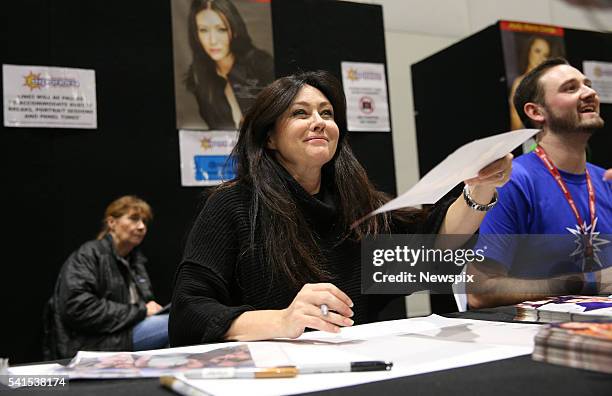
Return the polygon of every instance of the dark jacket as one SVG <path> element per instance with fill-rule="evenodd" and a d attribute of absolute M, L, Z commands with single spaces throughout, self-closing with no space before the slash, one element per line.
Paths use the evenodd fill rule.
<path fill-rule="evenodd" d="M 236 130 L 230 105 L 225 95 L 225 86 L 229 80 L 240 108 L 243 114 L 248 110 L 261 90 L 274 80 L 274 68 L 273 59 L 267 52 L 257 49 L 253 49 L 241 57 L 237 57 L 227 79 L 217 75 L 211 76 L 202 81 L 202 77 L 194 76 L 194 85 L 191 89 L 195 94 L 199 107 L 200 114 L 210 129 L 223 129 Z"/>
<path fill-rule="evenodd" d="M 80 350 L 116 351 L 132 349 L 132 327 L 146 318 L 146 302 L 153 299 L 150 280 L 144 266 L 146 259 L 136 248 L 127 258 L 130 265 L 120 259 L 113 247 L 111 236 L 107 235 L 104 239 L 87 242 L 70 255 L 62 267 L 58 276 L 53 297 L 49 300 L 45 309 L 45 341 L 44 354 L 46 359 L 52 359 L 72 357 Z M 134 282 L 139 294 L 139 302 L 130 305 L 130 294 L 129 290 L 130 278 Z"/>

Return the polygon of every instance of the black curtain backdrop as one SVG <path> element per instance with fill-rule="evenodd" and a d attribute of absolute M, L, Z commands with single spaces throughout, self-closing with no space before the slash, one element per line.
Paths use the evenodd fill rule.
<path fill-rule="evenodd" d="M 149 260 L 148 269 L 158 301 L 163 304 L 170 301 L 174 271 L 180 259 L 185 236 L 196 209 L 202 189 L 180 186 L 178 135 L 175 120 L 171 33 L 170 1 L 114 0 L 95 2 L 68 0 L 21 0 L 2 2 L 2 50 L 0 57 L 3 64 L 69 67 L 94 69 L 96 73 L 98 112 L 98 130 L 2 128 L 0 135 L 3 223 L 5 228 L 3 270 L 0 279 L 0 300 L 5 308 L 1 327 L 0 354 L 15 363 L 42 360 L 42 308 L 50 295 L 59 269 L 68 255 L 82 243 L 95 237 L 106 205 L 116 197 L 126 194 L 137 194 L 152 205 L 155 217 L 142 247 Z M 276 71 L 278 77 L 299 70 L 328 69 L 340 77 L 340 61 L 385 62 L 385 45 L 381 6 L 320 0 L 277 0 L 272 3 Z M 358 157 L 377 186 L 388 193 L 395 194 L 395 179 L 391 133 L 354 133 L 350 138 Z"/>
<path fill-rule="evenodd" d="M 272 11 L 275 42 L 276 70 L 277 78 L 301 70 L 325 69 L 332 72 L 341 80 L 341 61 L 386 63 L 385 43 L 382 7 L 378 5 L 360 4 L 341 1 L 308 0 L 294 1 L 277 0 L 272 2 Z M 350 143 L 356 155 L 378 188 L 392 195 L 396 194 L 392 133 L 378 132 L 358 132 L 350 134 Z"/>

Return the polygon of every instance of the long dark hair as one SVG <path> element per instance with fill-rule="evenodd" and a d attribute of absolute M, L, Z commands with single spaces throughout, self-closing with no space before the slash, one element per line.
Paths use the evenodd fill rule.
<path fill-rule="evenodd" d="M 532 48 L 536 41 L 540 40 L 546 42 L 549 47 L 550 55 L 549 53 L 549 58 L 552 57 L 553 51 L 553 46 L 551 42 L 546 37 L 539 35 L 531 35 L 527 41 L 523 43 L 521 51 L 519 51 L 518 62 L 518 70 L 519 74 L 523 74 L 527 73 L 530 61 L 530 56 Z"/>
<path fill-rule="evenodd" d="M 210 103 L 214 100 L 214 94 L 218 87 L 212 82 L 219 81 L 222 90 L 226 83 L 224 79 L 217 74 L 216 67 L 216 62 L 210 58 L 203 48 L 198 36 L 198 31 L 196 21 L 196 14 L 206 9 L 214 11 L 223 16 L 228 25 L 232 35 L 230 39 L 230 50 L 234 55 L 236 59 L 240 58 L 255 48 L 244 21 L 234 4 L 229 0 L 194 0 L 191 5 L 188 20 L 188 38 L 193 57 L 193 60 L 185 80 L 187 88 L 194 93 L 197 89 L 206 90 L 206 97 Z"/>
<path fill-rule="evenodd" d="M 354 156 L 348 143 L 346 113 L 346 100 L 339 81 L 330 73 L 322 71 L 300 73 L 278 79 L 260 92 L 253 105 L 247 113 L 241 126 L 238 140 L 232 154 L 236 164 L 237 178 L 225 186 L 239 182 L 247 184 L 252 190 L 250 217 L 251 247 L 254 247 L 256 230 L 263 238 L 265 257 L 275 273 L 284 274 L 296 287 L 313 279 L 324 280 L 329 278 L 309 224 L 296 206 L 296 202 L 287 188 L 282 175 L 283 169 L 275 158 L 273 151 L 266 148 L 266 144 L 278 118 L 285 112 L 303 86 L 308 85 L 320 90 L 334 107 L 334 120 L 341 131 L 335 156 L 322 167 L 322 179 L 336 198 L 338 215 L 338 224 L 346 233 L 345 237 L 360 241 L 365 236 L 389 231 L 391 216 L 387 213 L 373 217 L 351 230 L 351 224 L 389 200 L 384 194 L 376 190 L 369 180 L 365 171 Z"/>

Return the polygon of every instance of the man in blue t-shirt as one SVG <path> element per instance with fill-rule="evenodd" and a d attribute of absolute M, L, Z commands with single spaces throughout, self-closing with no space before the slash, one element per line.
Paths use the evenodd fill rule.
<path fill-rule="evenodd" d="M 604 169 L 586 162 L 586 145 L 593 133 L 604 126 L 604 122 L 600 115 L 600 101 L 588 78 L 561 58 L 547 60 L 524 77 L 515 93 L 514 104 L 524 124 L 541 129 L 536 149 L 515 159 L 510 181 L 499 190 L 499 203 L 487 214 L 480 227 L 480 236 L 477 248 L 484 249 L 487 260 L 481 263 L 471 263 L 466 272 L 475 276 L 476 283 L 468 286 L 468 305 L 473 308 L 506 305 L 557 294 L 580 293 L 611 293 L 612 284 L 612 251 L 612 184 L 604 180 Z"/>

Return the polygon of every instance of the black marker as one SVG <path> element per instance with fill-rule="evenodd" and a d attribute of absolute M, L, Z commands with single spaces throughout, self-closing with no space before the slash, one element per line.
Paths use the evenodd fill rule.
<path fill-rule="evenodd" d="M 303 365 L 298 366 L 299 373 L 302 374 L 328 373 L 341 372 L 353 372 L 376 371 L 390 371 L 394 363 L 387 361 L 355 361 L 357 362 L 337 363 L 327 363 Z"/>

